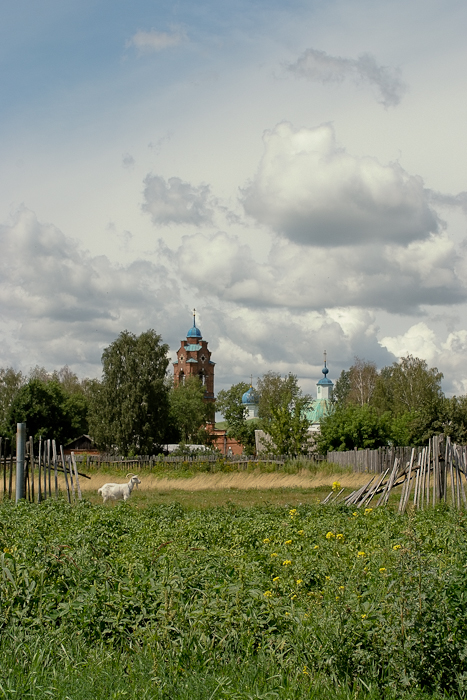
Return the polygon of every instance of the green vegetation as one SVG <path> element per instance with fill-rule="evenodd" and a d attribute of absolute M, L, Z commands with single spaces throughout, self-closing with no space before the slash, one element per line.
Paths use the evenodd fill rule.
<path fill-rule="evenodd" d="M 234 506 L 204 510 L 186 510 L 176 503 L 139 509 L 128 503 L 105 507 L 83 502 L 75 506 L 52 500 L 40 505 L 2 503 L 0 507 L 1 635 L 0 697 L 11 698 L 102 698 L 221 699 L 384 698 L 465 697 L 467 686 L 466 640 L 467 636 L 467 520 L 465 514 L 445 507 L 400 516 L 386 508 L 365 511 L 317 506 L 239 508 Z"/>
<path fill-rule="evenodd" d="M 321 422 L 321 434 L 318 440 L 319 451 L 323 454 L 331 450 L 350 450 L 356 448 L 374 448 L 385 445 L 418 446 L 426 444 L 433 435 L 443 433 L 450 436 L 454 442 L 465 444 L 467 437 L 467 397 L 445 398 L 441 388 L 442 374 L 435 368 L 429 368 L 425 361 L 409 355 L 378 372 L 374 363 L 357 358 L 351 368 L 342 372 L 336 383 L 334 394 L 334 411 Z"/>

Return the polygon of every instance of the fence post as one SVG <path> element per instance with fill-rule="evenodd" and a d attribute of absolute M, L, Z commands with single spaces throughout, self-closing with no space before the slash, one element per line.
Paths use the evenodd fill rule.
<path fill-rule="evenodd" d="M 25 498 L 24 477 L 25 446 L 26 423 L 17 423 L 16 458 L 16 495 L 15 502 Z"/>

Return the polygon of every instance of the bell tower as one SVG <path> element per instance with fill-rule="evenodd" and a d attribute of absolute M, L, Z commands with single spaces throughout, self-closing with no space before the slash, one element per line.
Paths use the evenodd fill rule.
<path fill-rule="evenodd" d="M 196 325 L 196 311 L 194 308 L 193 313 L 193 325 L 187 332 L 186 340 L 180 340 L 180 347 L 177 352 L 177 360 L 173 363 L 174 371 L 174 387 L 185 382 L 186 377 L 197 376 L 200 380 L 205 389 L 204 399 L 206 403 L 214 404 L 215 400 L 214 393 L 214 370 L 215 364 L 211 359 L 211 353 L 208 347 L 207 341 L 203 339 L 200 329 Z"/>

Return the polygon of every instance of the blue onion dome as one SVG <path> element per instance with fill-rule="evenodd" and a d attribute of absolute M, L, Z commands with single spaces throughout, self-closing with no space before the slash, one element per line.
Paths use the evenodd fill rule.
<path fill-rule="evenodd" d="M 187 332 L 187 338 L 191 338 L 202 339 L 202 335 L 200 329 L 196 327 L 195 318 L 195 311 L 193 314 L 193 325 L 191 329 Z"/>
<path fill-rule="evenodd" d="M 257 396 L 253 387 L 251 385 L 250 387 L 242 396 L 242 404 L 257 404 L 258 402 Z"/>
<path fill-rule="evenodd" d="M 323 375 L 324 375 L 322 379 L 317 382 L 317 385 L 329 385 L 334 386 L 332 381 L 327 377 L 329 370 L 326 365 L 326 360 L 325 360 L 323 369 L 322 370 Z"/>

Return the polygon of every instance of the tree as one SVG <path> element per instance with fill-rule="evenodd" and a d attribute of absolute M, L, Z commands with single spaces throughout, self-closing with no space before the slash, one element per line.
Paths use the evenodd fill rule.
<path fill-rule="evenodd" d="M 347 399 L 350 402 L 360 406 L 370 403 L 376 384 L 378 377 L 377 367 L 375 363 L 356 357 L 355 356 L 354 362 L 349 371 L 349 378 L 350 388 Z"/>
<path fill-rule="evenodd" d="M 204 401 L 205 389 L 198 376 L 188 376 L 184 383 L 172 388 L 169 395 L 170 417 L 175 427 L 176 427 L 183 442 L 202 443 L 206 442 L 207 436 L 204 426 L 207 420 L 211 419 L 212 407 Z"/>
<path fill-rule="evenodd" d="M 351 388 L 350 377 L 350 370 L 342 370 L 341 373 L 336 381 L 332 394 L 332 404 L 338 407 L 342 407 L 346 405 Z"/>
<path fill-rule="evenodd" d="M 88 404 L 85 398 L 68 395 L 57 380 L 43 381 L 39 379 L 30 379 L 27 384 L 23 385 L 16 395 L 9 409 L 6 422 L 8 431 L 11 436 L 16 432 L 16 426 L 18 422 L 25 422 L 27 427 L 27 434 L 33 436 L 36 441 L 40 438 L 54 438 L 59 444 L 65 444 L 78 435 L 87 432 L 88 423 L 87 422 Z"/>
<path fill-rule="evenodd" d="M 263 429 L 271 438 L 274 444 L 273 452 L 277 454 L 298 454 L 307 449 L 309 423 L 304 412 L 311 407 L 312 400 L 310 396 L 302 393 L 297 381 L 297 377 L 290 373 L 283 378 L 279 373 L 269 372 L 258 380 L 259 404 L 259 415 Z"/>
<path fill-rule="evenodd" d="M 389 438 L 388 422 L 391 417 L 387 414 L 379 416 L 376 410 L 367 404 L 360 406 L 350 403 L 346 406 L 338 407 L 321 421 L 321 430 L 316 439 L 319 451 L 323 454 L 333 450 L 342 451 L 351 450 L 355 448 L 369 448 L 374 449 L 388 444 Z"/>
<path fill-rule="evenodd" d="M 103 370 L 102 382 L 93 382 L 91 390 L 90 433 L 100 446 L 107 449 L 117 449 L 122 455 L 152 453 L 156 447 L 163 442 L 168 422 L 169 408 L 169 389 L 165 377 L 169 361 L 167 345 L 161 342 L 161 337 L 153 330 L 149 330 L 137 336 L 125 330 L 104 351 L 102 356 Z"/>
<path fill-rule="evenodd" d="M 425 360 L 408 355 L 388 367 L 382 369 L 378 378 L 372 399 L 372 403 L 380 413 L 390 410 L 394 415 L 399 415 L 408 411 L 423 411 L 429 413 L 437 413 L 441 410 L 444 399 L 444 395 L 441 386 L 443 375 L 437 368 L 429 368 Z"/>
<path fill-rule="evenodd" d="M 243 446 L 245 454 L 254 454 L 255 450 L 255 430 L 260 427 L 258 419 L 251 419 L 247 420 L 247 410 L 242 401 L 243 394 L 249 390 L 250 386 L 246 382 L 241 382 L 231 386 L 229 390 L 221 390 L 218 394 L 216 401 L 216 408 L 223 416 L 227 424 L 227 434 L 239 442 Z"/>
<path fill-rule="evenodd" d="M 0 368 L 0 432 L 5 432 L 7 429 L 6 423 L 9 410 L 13 401 L 21 387 L 24 383 L 24 379 L 23 375 L 20 371 L 16 372 L 12 367 L 4 368 Z"/>

